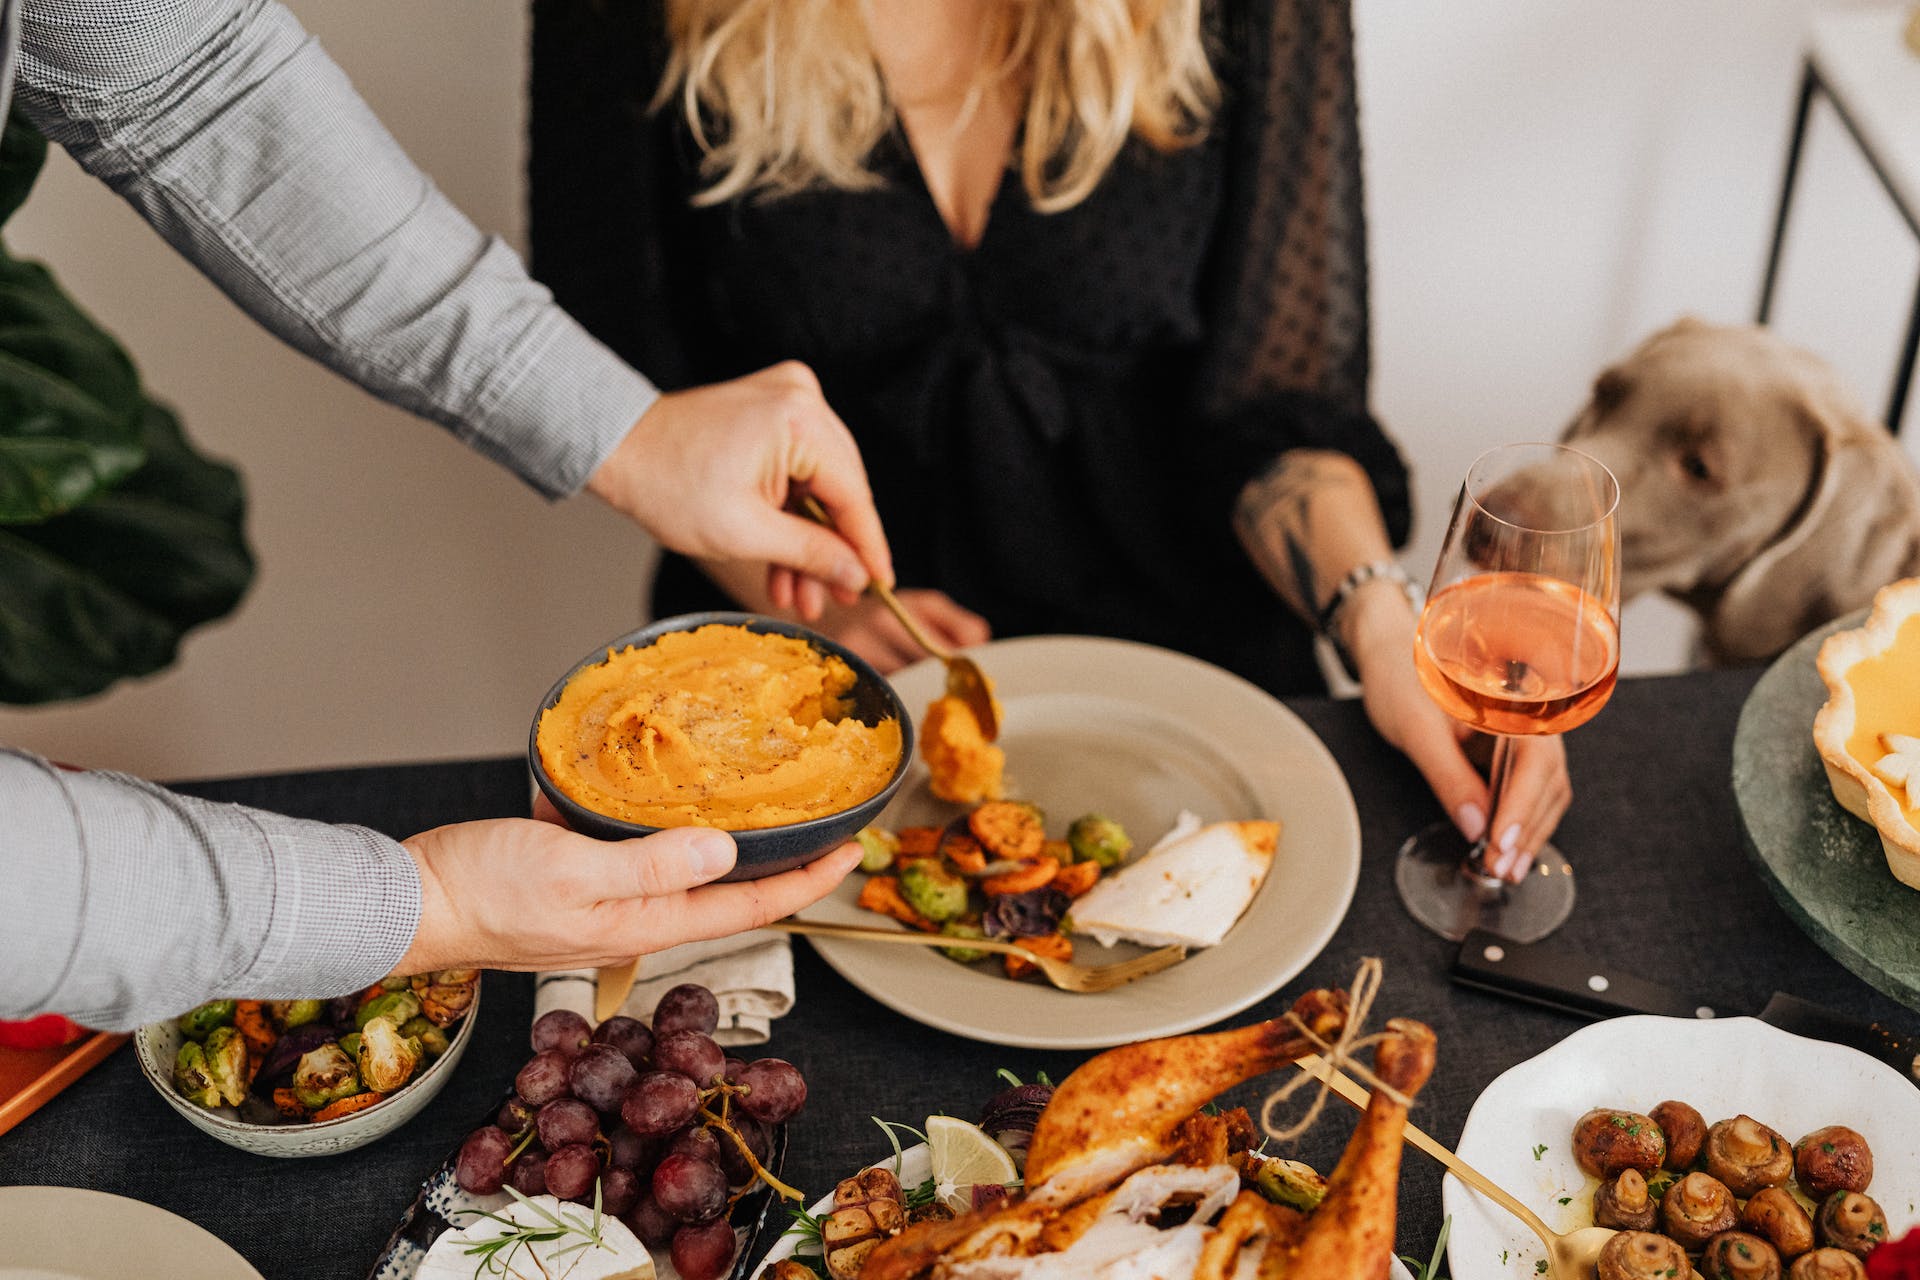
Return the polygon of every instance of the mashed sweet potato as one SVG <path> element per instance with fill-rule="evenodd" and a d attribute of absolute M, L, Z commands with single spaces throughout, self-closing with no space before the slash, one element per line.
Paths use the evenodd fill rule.
<path fill-rule="evenodd" d="M 540 721 L 536 740 L 543 768 L 557 786 L 582 806 L 613 817 L 653 826 L 698 825 L 743 831 L 801 821 L 842 811 L 882 790 L 899 762 L 903 741 L 900 723 L 890 718 L 869 726 L 851 717 L 847 696 L 857 677 L 845 661 L 819 652 L 802 640 L 716 623 L 693 631 L 669 633 L 646 647 L 625 649 L 576 674 Z"/>
<path fill-rule="evenodd" d="M 921 723 L 921 754 L 929 769 L 931 790 L 937 797 L 959 804 L 975 804 L 1001 798 L 1005 760 L 1004 751 L 986 739 L 972 710 L 961 698 L 943 695 L 931 703 Z"/>

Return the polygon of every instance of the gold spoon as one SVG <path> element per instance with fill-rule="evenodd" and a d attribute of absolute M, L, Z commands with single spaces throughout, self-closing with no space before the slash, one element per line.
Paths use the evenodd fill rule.
<path fill-rule="evenodd" d="M 1404 1127 L 1404 1141 L 1438 1161 L 1459 1179 L 1521 1220 L 1542 1242 L 1547 1252 L 1550 1280 L 1591 1280 L 1598 1258 L 1607 1241 L 1617 1234 L 1614 1230 L 1594 1225 L 1563 1234 L 1551 1231 L 1530 1208 L 1459 1158 L 1454 1152 L 1412 1124 Z M 1337 1070 L 1331 1070 L 1326 1060 L 1310 1053 L 1298 1059 L 1296 1065 L 1310 1075 L 1328 1082 L 1333 1092 L 1363 1111 L 1372 1098 L 1366 1089 Z"/>
<path fill-rule="evenodd" d="M 973 714 L 984 737 L 990 741 L 997 739 L 1000 726 L 1000 709 L 990 680 L 971 659 L 956 654 L 933 640 L 914 617 L 900 602 L 892 589 L 875 578 L 867 588 L 893 613 L 917 644 L 945 665 L 947 673 L 947 695 L 963 702 Z M 800 505 L 807 516 L 830 530 L 837 528 L 829 515 L 813 495 L 801 496 Z"/>

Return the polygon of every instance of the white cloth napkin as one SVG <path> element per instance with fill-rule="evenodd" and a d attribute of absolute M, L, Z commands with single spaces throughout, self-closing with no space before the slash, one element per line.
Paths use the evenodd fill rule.
<path fill-rule="evenodd" d="M 640 958 L 634 986 L 619 1013 L 649 1023 L 660 996 L 676 985 L 692 982 L 712 990 L 719 1004 L 719 1024 L 713 1038 L 722 1046 L 758 1045 L 770 1039 L 772 1022 L 790 1011 L 796 999 L 790 938 L 783 934 L 753 931 L 727 938 L 686 944 Z M 535 998 L 535 1018 L 554 1008 L 569 1008 L 592 1021 L 596 986 L 595 969 L 548 971 L 538 975 Z"/>

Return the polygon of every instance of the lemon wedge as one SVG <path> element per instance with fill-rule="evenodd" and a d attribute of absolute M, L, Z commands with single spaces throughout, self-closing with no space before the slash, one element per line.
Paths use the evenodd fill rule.
<path fill-rule="evenodd" d="M 959 1214 L 972 1209 L 972 1188 L 977 1185 L 1013 1186 L 1019 1182 L 1019 1173 L 1010 1154 L 978 1126 L 953 1117 L 938 1115 L 928 1118 L 926 1129 L 936 1196 L 944 1204 Z"/>

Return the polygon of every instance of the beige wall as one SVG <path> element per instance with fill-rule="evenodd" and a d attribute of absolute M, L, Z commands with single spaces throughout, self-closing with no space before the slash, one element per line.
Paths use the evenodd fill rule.
<path fill-rule="evenodd" d="M 274 344 L 170 253 L 113 198 L 58 157 L 9 238 L 55 263 L 72 290 L 122 336 L 203 445 L 240 463 L 250 483 L 261 579 L 237 618 L 192 638 L 175 670 L 83 705 L 0 714 L 0 737 L 71 759 L 175 777 L 313 765 L 515 752 L 534 702 L 559 668 L 638 618 L 645 550 L 639 536 L 585 500 L 549 508 L 506 475 Z M 1555 435 L 1601 365 L 1683 310 L 1729 321 L 1750 317 L 1778 178 L 1807 0 L 1576 0 L 1356 0 L 1374 262 L 1376 403 L 1418 467 L 1419 532 L 1407 563 L 1425 574 L 1455 485 L 1473 455 L 1497 442 Z M 422 165 L 482 225 L 519 237 L 524 17 L 522 0 L 294 0 L 300 11 Z M 1784 332 L 1832 357 L 1874 405 L 1881 403 L 1917 254 L 1839 131 L 1824 119 L 1814 132 L 1778 316 Z M 1669 610 L 1646 605 L 1629 612 L 1624 652 L 1630 670 L 1666 667 L 1684 658 L 1688 633 Z"/>

